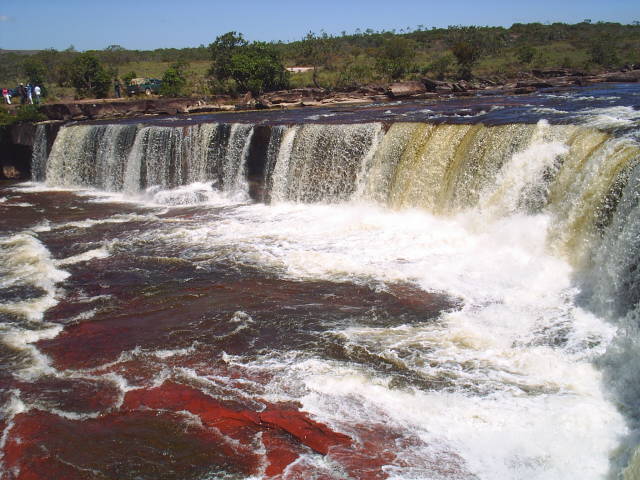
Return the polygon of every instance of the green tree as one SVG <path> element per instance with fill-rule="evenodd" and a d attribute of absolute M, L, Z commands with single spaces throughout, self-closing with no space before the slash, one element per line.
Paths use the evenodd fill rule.
<path fill-rule="evenodd" d="M 453 57 L 449 54 L 436 58 L 428 67 L 428 70 L 434 73 L 435 77 L 439 80 L 443 80 L 446 76 L 453 61 Z"/>
<path fill-rule="evenodd" d="M 119 45 L 110 45 L 104 49 L 101 55 L 105 62 L 110 65 L 114 67 L 121 65 L 129 61 L 130 55 L 128 51 L 123 47 Z"/>
<path fill-rule="evenodd" d="M 266 91 L 272 91 L 288 87 L 288 74 L 283 65 L 275 48 L 271 45 L 264 42 L 255 42 L 239 49 L 232 55 L 230 65 L 230 76 L 238 85 L 241 91 L 248 91 L 258 95 Z"/>
<path fill-rule="evenodd" d="M 377 70 L 383 75 L 395 80 L 401 78 L 408 70 L 415 56 L 415 47 L 411 41 L 399 36 L 393 36 L 384 43 L 380 51 L 376 64 Z"/>
<path fill-rule="evenodd" d="M 458 74 L 461 79 L 468 80 L 472 78 L 471 68 L 476 64 L 480 57 L 480 50 L 477 45 L 470 41 L 462 40 L 453 45 L 452 50 L 453 55 L 455 56 L 459 67 Z"/>
<path fill-rule="evenodd" d="M 186 71 L 189 65 L 188 63 L 181 61 L 177 61 L 170 66 L 165 72 L 162 79 L 162 84 L 160 90 L 160 94 L 171 97 L 176 97 L 184 95 L 187 82 Z"/>
<path fill-rule="evenodd" d="M 316 88 L 321 88 L 318 79 L 318 72 L 320 68 L 328 65 L 332 52 L 330 38 L 325 31 L 318 35 L 312 32 L 307 33 L 307 34 L 300 43 L 299 52 L 299 58 L 305 63 L 313 67 L 313 71 L 312 80 Z"/>
<path fill-rule="evenodd" d="M 243 37 L 241 33 L 231 31 L 217 37 L 215 41 L 208 46 L 211 53 L 213 64 L 209 71 L 210 75 L 221 81 L 231 77 L 231 67 L 232 57 L 234 53 L 248 45 L 248 43 Z"/>
<path fill-rule="evenodd" d="M 34 86 L 39 85 L 43 91 L 42 94 L 45 95 L 44 88 L 45 80 L 47 73 L 45 65 L 40 61 L 32 57 L 28 57 L 23 64 L 23 68 L 24 72 L 27 82 Z"/>
<path fill-rule="evenodd" d="M 235 82 L 240 91 L 245 92 L 249 91 L 257 95 L 265 91 L 281 89 L 288 87 L 288 75 L 282 63 L 276 45 L 260 42 L 254 42 L 250 44 L 238 32 L 230 32 L 218 37 L 209 47 L 212 56 L 213 64 L 208 74 L 220 83 L 231 79 Z"/>
<path fill-rule="evenodd" d="M 71 64 L 71 81 L 80 96 L 94 96 L 98 98 L 105 98 L 109 91 L 111 80 L 109 75 L 103 66 L 96 57 L 88 53 L 78 54 Z"/>

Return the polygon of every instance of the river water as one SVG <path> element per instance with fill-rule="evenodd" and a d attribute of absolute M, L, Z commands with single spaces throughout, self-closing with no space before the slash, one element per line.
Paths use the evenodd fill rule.
<path fill-rule="evenodd" d="M 523 97 L 301 111 L 69 125 L 62 128 L 48 153 L 45 128 L 39 128 L 32 182 L 0 185 L 0 479 L 579 479 L 640 478 L 639 420 L 640 206 L 640 87 L 613 86 Z"/>

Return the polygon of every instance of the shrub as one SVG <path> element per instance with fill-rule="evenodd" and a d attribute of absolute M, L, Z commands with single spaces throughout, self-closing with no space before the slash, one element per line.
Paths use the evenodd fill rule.
<path fill-rule="evenodd" d="M 223 84 L 232 78 L 241 92 L 251 92 L 256 95 L 269 91 L 287 88 L 288 84 L 288 74 L 281 61 L 278 51 L 273 45 L 263 42 L 254 42 L 249 44 L 243 39 L 242 35 L 235 32 L 230 32 L 217 38 L 215 42 L 210 45 L 210 49 L 214 63 L 209 72 L 217 81 Z"/>
<path fill-rule="evenodd" d="M 536 54 L 536 50 L 532 46 L 528 45 L 522 45 L 516 52 L 516 57 L 520 63 L 526 64 L 530 64 L 533 60 Z"/>
<path fill-rule="evenodd" d="M 415 56 L 415 49 L 411 41 L 399 36 L 395 36 L 385 42 L 381 50 L 380 55 L 376 63 L 376 68 L 381 74 L 389 77 L 394 80 L 400 78 L 408 71 Z"/>
<path fill-rule="evenodd" d="M 452 51 L 458 63 L 459 69 L 458 73 L 460 78 L 466 80 L 471 79 L 472 75 L 471 69 L 476 64 L 480 57 L 480 50 L 477 45 L 469 41 L 464 41 L 464 40 L 457 43 L 453 46 Z"/>
<path fill-rule="evenodd" d="M 175 97 L 184 95 L 185 87 L 187 83 L 186 72 L 188 65 L 186 62 L 177 61 L 170 66 L 165 72 L 162 79 L 162 84 L 159 93 L 165 96 Z"/>
<path fill-rule="evenodd" d="M 0 109 L 0 126 L 10 125 L 14 123 L 35 122 L 43 121 L 47 119 L 47 117 L 39 111 L 39 107 L 36 105 L 21 105 L 15 110 L 15 114 L 11 114 L 7 109 Z"/>
<path fill-rule="evenodd" d="M 74 60 L 71 67 L 71 78 L 72 84 L 80 96 L 94 96 L 98 98 L 105 98 L 108 94 L 111 83 L 110 77 L 102 65 L 94 55 L 84 53 L 77 56 Z"/>

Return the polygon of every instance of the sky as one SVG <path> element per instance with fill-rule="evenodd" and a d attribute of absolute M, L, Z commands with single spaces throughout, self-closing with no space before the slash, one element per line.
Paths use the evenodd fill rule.
<path fill-rule="evenodd" d="M 353 33 L 357 29 L 389 30 L 414 29 L 419 25 L 429 28 L 456 25 L 509 26 L 514 23 L 555 22 L 576 23 L 585 20 L 630 23 L 640 20 L 640 0 L 494 0 L 435 0 L 208 0 L 113 0 L 105 1 L 83 0 L 32 0 L 24 1 L 0 0 L 0 49 L 23 50 L 52 48 L 63 50 L 73 45 L 77 50 L 103 49 L 110 45 L 119 45 L 129 49 L 182 48 L 210 44 L 219 35 L 232 30 L 240 32 L 249 40 L 274 41 L 290 41 L 299 39 L 309 31 L 339 34 L 343 31 Z"/>

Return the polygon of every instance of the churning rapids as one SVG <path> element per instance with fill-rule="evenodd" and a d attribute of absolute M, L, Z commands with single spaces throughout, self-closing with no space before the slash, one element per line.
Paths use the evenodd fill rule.
<path fill-rule="evenodd" d="M 272 112 L 63 126 L 52 143 L 44 124 L 38 127 L 32 166 L 33 182 L 0 186 L 0 479 L 37 479 L 524 479 L 640 479 L 640 122 L 640 87 L 614 87 L 490 101 L 454 113 L 427 105 L 405 104 L 333 112 L 304 110 L 308 122 L 276 117 Z"/>

